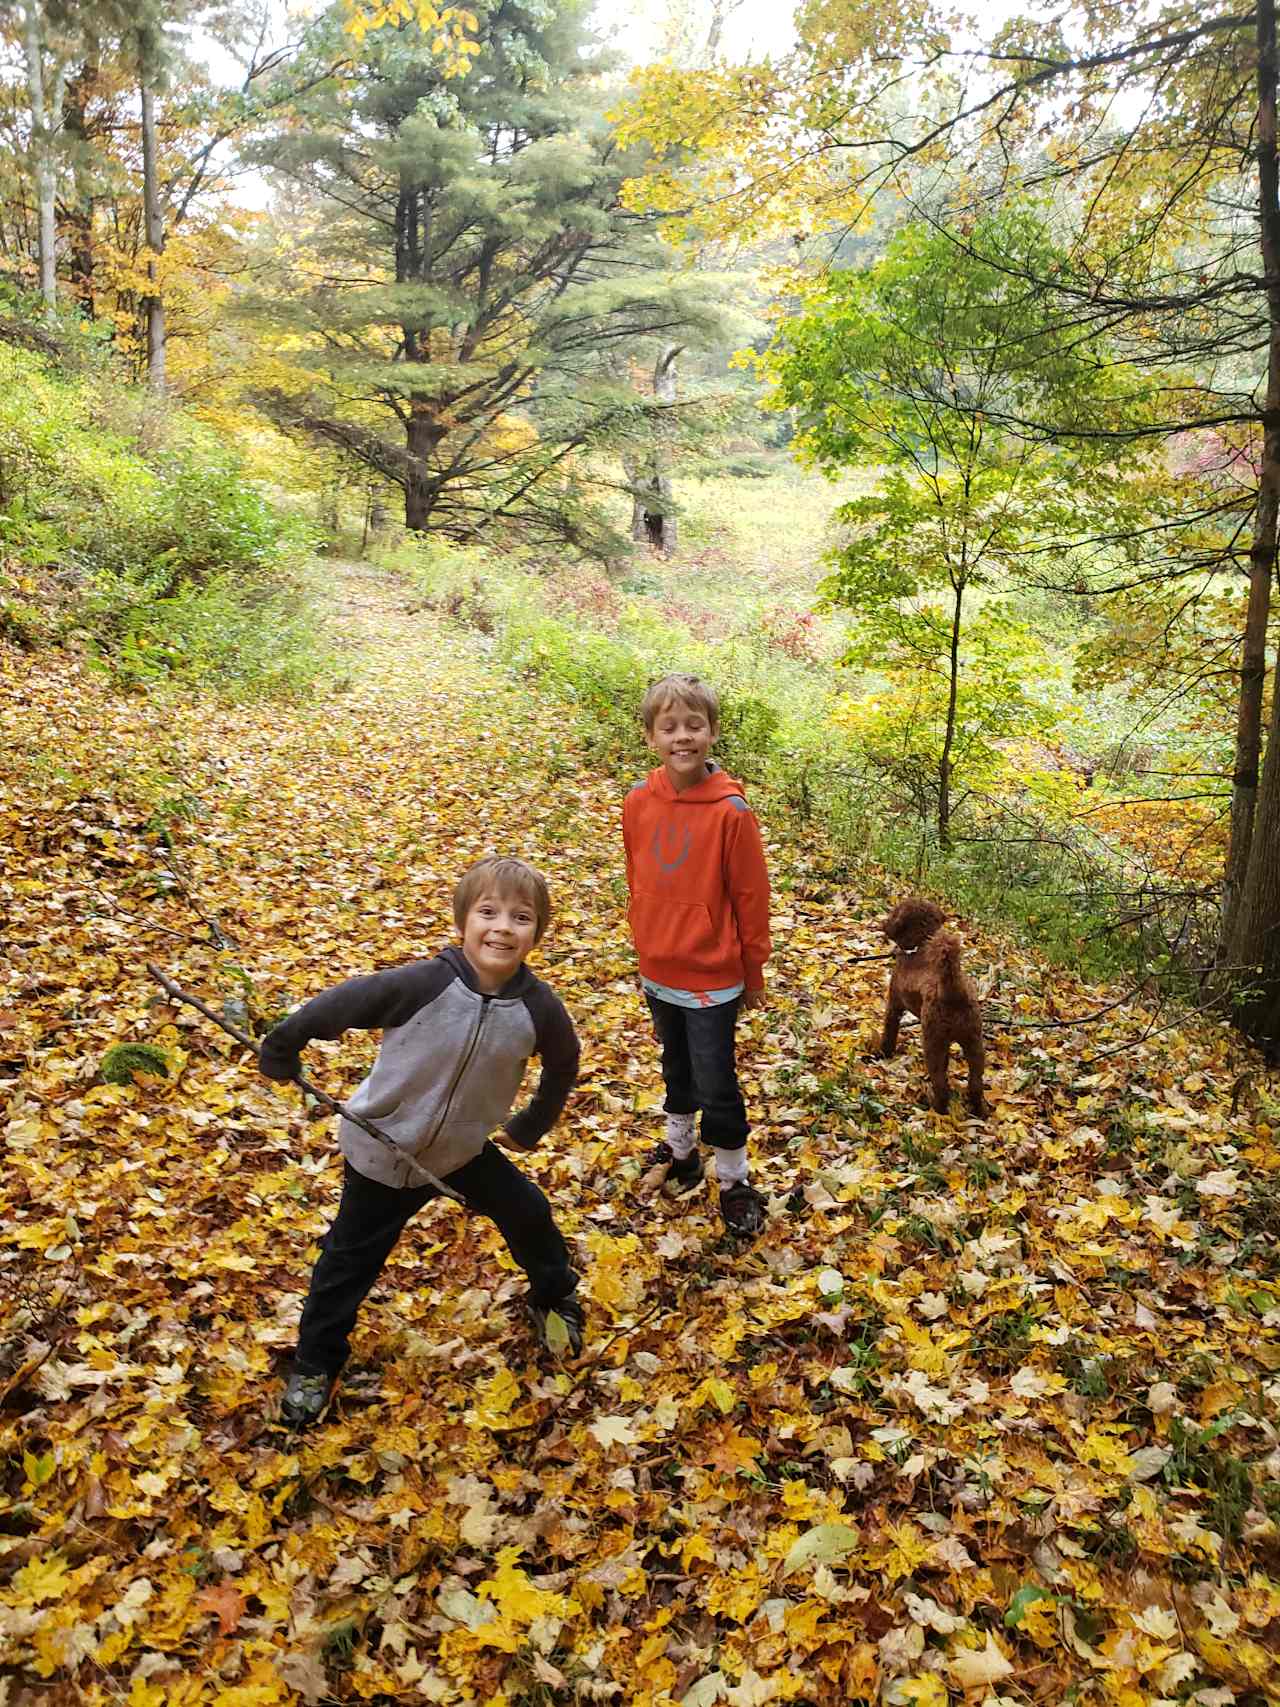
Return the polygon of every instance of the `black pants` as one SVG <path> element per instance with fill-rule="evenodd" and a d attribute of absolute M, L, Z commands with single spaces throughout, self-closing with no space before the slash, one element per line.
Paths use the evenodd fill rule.
<path fill-rule="evenodd" d="M 394 1188 L 369 1180 L 344 1161 L 344 1185 L 337 1216 L 324 1237 L 300 1323 L 297 1361 L 335 1376 L 344 1363 L 358 1309 L 376 1281 L 408 1220 L 427 1202 L 440 1195 L 432 1186 Z M 480 1155 L 444 1178 L 465 1200 L 469 1208 L 494 1220 L 518 1265 L 528 1274 L 532 1302 L 550 1308 L 574 1293 L 577 1283 L 565 1241 L 556 1226 L 545 1194 L 492 1143 L 486 1143 Z"/>
<path fill-rule="evenodd" d="M 666 1089 L 665 1110 L 673 1115 L 701 1111 L 701 1139 L 708 1144 L 728 1151 L 744 1147 L 749 1131 L 744 1102 L 736 1074 L 736 1026 L 741 998 L 703 1008 L 687 1008 L 660 1000 L 645 992 L 661 1049 L 661 1069 Z"/>

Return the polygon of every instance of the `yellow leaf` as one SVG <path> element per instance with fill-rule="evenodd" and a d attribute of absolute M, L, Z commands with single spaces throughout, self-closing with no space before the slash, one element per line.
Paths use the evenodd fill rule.
<path fill-rule="evenodd" d="M 926 1673 L 894 1683 L 892 1697 L 895 1703 L 906 1704 L 910 1707 L 946 1707 L 948 1696 L 946 1688 L 936 1673 Z"/>
<path fill-rule="evenodd" d="M 22 1459 L 24 1472 L 28 1481 L 34 1489 L 46 1484 L 54 1475 L 56 1468 L 56 1457 L 52 1451 L 39 1455 L 24 1450 Z"/>
<path fill-rule="evenodd" d="M 571 1605 L 566 1596 L 537 1588 L 516 1564 L 521 1551 L 513 1546 L 502 1550 L 498 1556 L 498 1567 L 493 1576 L 479 1583 L 478 1594 L 488 1596 L 498 1610 L 504 1623 L 527 1626 L 540 1617 L 566 1617 Z"/>
<path fill-rule="evenodd" d="M 15 1574 L 12 1585 L 18 1606 L 31 1606 L 58 1599 L 62 1592 L 70 1568 L 68 1563 L 60 1553 L 52 1554 L 31 1560 Z"/>

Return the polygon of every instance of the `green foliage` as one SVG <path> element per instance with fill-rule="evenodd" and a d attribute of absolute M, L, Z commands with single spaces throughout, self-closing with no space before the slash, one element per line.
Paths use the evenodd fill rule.
<path fill-rule="evenodd" d="M 1046 540 L 1062 533 L 1063 488 L 1089 478 L 1100 505 L 1122 472 L 1100 451 L 1067 452 L 1029 439 L 1016 424 L 1046 398 L 1070 399 L 1081 421 L 1107 413 L 1110 386 L 1044 315 L 1022 278 L 1064 264 L 1037 209 L 1017 203 L 980 219 L 970 248 L 922 222 L 903 227 L 874 268 L 831 273 L 812 293 L 805 312 L 786 323 L 763 364 L 774 380 L 773 405 L 796 411 L 800 452 L 830 476 L 867 461 L 880 468 L 876 487 L 839 507 L 840 544 L 828 555 L 833 571 L 822 589 L 831 604 L 851 613 L 854 639 L 845 661 L 873 667 L 890 689 L 861 712 L 867 750 L 893 768 L 934 766 L 939 834 L 948 839 L 953 786 L 981 787 L 997 761 L 991 742 L 1042 728 L 1050 707 L 1026 684 L 1045 675 L 1045 650 L 1003 604 L 1030 572 Z M 980 257 L 1007 256 L 1004 267 Z"/>
<path fill-rule="evenodd" d="M 125 682 L 136 685 L 169 676 L 208 683 L 222 693 L 299 693 L 326 665 L 297 566 L 310 538 L 299 523 L 278 511 L 245 479 L 237 462 L 208 431 L 170 411 L 160 417 L 119 397 L 119 384 L 61 372 L 45 355 L 0 343 L 0 632 L 22 646 L 79 637 Z M 110 423 L 134 415 L 131 432 Z"/>
<path fill-rule="evenodd" d="M 126 685 L 142 685 L 168 677 L 191 684 L 209 684 L 228 699 L 299 698 L 332 661 L 320 638 L 301 576 L 262 590 L 234 575 L 216 575 L 203 583 L 185 582 L 164 597 L 130 596 L 134 589 L 126 582 L 116 582 L 89 607 L 101 623 L 100 656 L 115 678 Z"/>
<path fill-rule="evenodd" d="M 748 452 L 716 457 L 706 457 L 694 463 L 690 471 L 697 478 L 767 479 L 774 473 L 773 460 L 765 454 Z"/>
<path fill-rule="evenodd" d="M 115 1085 L 125 1085 L 133 1082 L 135 1073 L 164 1079 L 169 1076 L 169 1062 L 164 1050 L 152 1045 L 143 1043 L 127 1043 L 113 1046 L 104 1056 L 100 1071 L 104 1082 Z"/>
<path fill-rule="evenodd" d="M 921 605 L 909 613 L 895 612 L 896 645 L 872 619 L 863 625 L 845 660 L 871 670 L 884 687 L 845 698 L 837 715 L 871 761 L 896 777 L 911 793 L 923 816 L 928 816 L 945 735 L 950 685 L 945 645 L 936 643 L 949 627 L 939 606 Z M 1053 691 L 1058 668 L 1036 636 L 1000 601 L 985 605 L 965 628 L 960 654 L 952 764 L 971 790 L 1006 790 L 1016 778 L 1006 743 L 1051 729 L 1060 711 Z"/>

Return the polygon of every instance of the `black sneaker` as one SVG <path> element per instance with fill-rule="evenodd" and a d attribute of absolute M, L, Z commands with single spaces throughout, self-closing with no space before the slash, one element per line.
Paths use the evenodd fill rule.
<path fill-rule="evenodd" d="M 721 1189 L 719 1200 L 721 1216 L 727 1231 L 735 1237 L 746 1238 L 758 1232 L 765 1221 L 765 1198 L 746 1181 L 740 1181 Z"/>
<path fill-rule="evenodd" d="M 581 1352 L 584 1339 L 585 1313 L 580 1300 L 571 1295 L 553 1306 L 544 1307 L 530 1303 L 528 1307 L 535 1334 L 541 1347 L 555 1356 L 569 1355 L 576 1356 Z M 567 1348 L 563 1343 L 561 1335 L 550 1327 L 549 1320 L 553 1315 L 559 1318 L 568 1336 Z"/>
<path fill-rule="evenodd" d="M 704 1178 L 704 1162 L 697 1147 L 686 1158 L 678 1159 L 667 1140 L 661 1140 L 646 1157 L 643 1173 L 647 1176 L 653 1169 L 664 1168 L 666 1173 L 661 1182 L 661 1189 L 668 1196 L 683 1197 L 697 1188 Z"/>
<path fill-rule="evenodd" d="M 308 1428 L 318 1420 L 328 1405 L 336 1380 L 325 1371 L 297 1363 L 290 1374 L 281 1405 L 281 1419 L 285 1426 L 300 1430 Z"/>

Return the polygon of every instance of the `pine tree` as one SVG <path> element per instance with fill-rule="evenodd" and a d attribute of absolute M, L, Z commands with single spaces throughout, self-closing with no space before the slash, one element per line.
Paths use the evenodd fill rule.
<path fill-rule="evenodd" d="M 641 398 L 619 377 L 617 355 L 710 333 L 721 323 L 715 279 L 673 268 L 649 221 L 623 209 L 618 191 L 635 163 L 615 147 L 601 113 L 606 60 L 590 41 L 577 0 L 553 8 L 539 0 L 505 0 L 479 19 L 480 52 L 467 74 L 453 77 L 417 27 L 383 28 L 360 43 L 357 62 L 296 104 L 290 127 L 259 152 L 291 199 L 273 314 L 304 346 L 298 383 L 263 394 L 261 403 L 281 426 L 338 448 L 403 490 L 406 525 L 466 537 L 498 517 L 517 518 L 534 537 L 587 541 L 594 531 L 572 472 L 579 455 L 634 427 L 637 413 L 674 412 L 665 398 Z M 330 54 L 342 19 L 331 12 L 314 32 L 312 52 Z M 312 236 L 300 250 L 298 224 L 310 224 Z"/>

